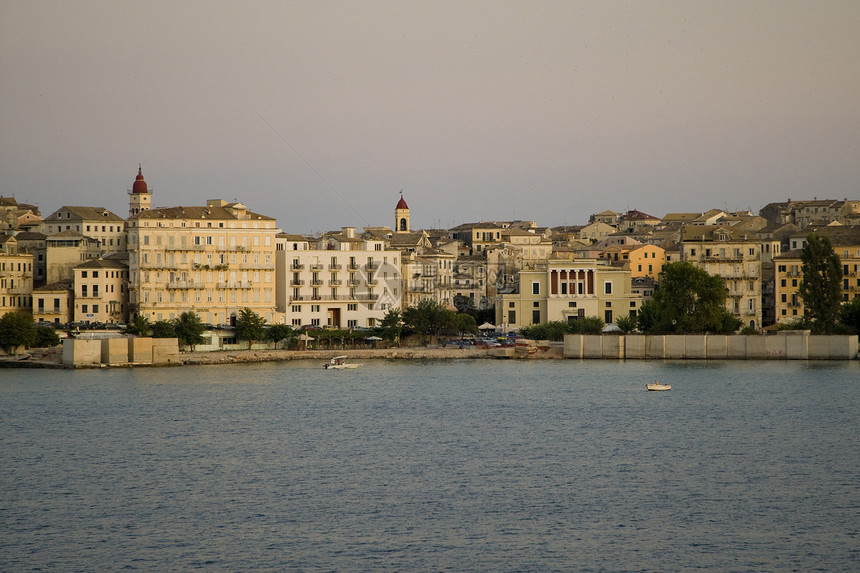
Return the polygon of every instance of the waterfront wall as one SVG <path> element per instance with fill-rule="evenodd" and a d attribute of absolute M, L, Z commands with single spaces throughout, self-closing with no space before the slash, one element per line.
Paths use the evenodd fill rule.
<path fill-rule="evenodd" d="M 858 337 L 853 335 L 827 336 L 816 336 L 805 334 L 779 334 L 763 336 L 753 335 L 601 335 L 589 335 L 569 334 L 564 337 L 564 357 L 584 359 L 746 359 L 760 360 L 773 359 L 806 360 L 849 360 L 858 358 Z"/>
<path fill-rule="evenodd" d="M 71 367 L 95 367 L 103 365 L 115 366 L 139 364 L 150 365 L 167 365 L 181 362 L 179 352 L 178 340 L 174 338 L 157 339 L 142 337 L 115 337 L 100 339 L 82 339 L 68 338 L 63 340 L 62 364 Z"/>

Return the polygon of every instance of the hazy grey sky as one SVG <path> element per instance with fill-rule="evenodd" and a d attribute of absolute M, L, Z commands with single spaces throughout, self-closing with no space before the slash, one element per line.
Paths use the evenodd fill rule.
<path fill-rule="evenodd" d="M 592 212 L 636 208 L 656 216 L 675 211 L 758 209 L 770 201 L 810 197 L 860 198 L 860 1 L 578 1 L 300 1 L 0 1 L 0 195 L 37 203 L 46 215 L 64 204 L 104 206 L 126 217 L 129 189 L 141 162 L 156 206 L 201 204 L 208 198 L 238 199 L 256 211 L 275 217 L 285 232 L 313 232 L 346 226 L 393 225 L 393 209 L 402 188 L 416 227 L 445 226 L 480 220 L 530 218 L 542 225 L 582 224 Z"/>

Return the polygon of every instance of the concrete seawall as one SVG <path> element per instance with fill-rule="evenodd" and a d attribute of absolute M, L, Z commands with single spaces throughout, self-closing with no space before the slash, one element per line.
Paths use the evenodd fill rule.
<path fill-rule="evenodd" d="M 731 335 L 585 335 L 571 334 L 564 337 L 564 357 L 584 359 L 714 359 L 760 360 L 775 359 L 800 360 L 850 360 L 858 358 L 858 337 L 851 335 L 829 336 L 817 336 L 802 334 L 781 334 L 762 336 Z"/>

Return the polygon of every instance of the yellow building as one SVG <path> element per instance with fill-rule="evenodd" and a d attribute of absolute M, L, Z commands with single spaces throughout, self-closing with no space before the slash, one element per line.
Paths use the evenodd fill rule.
<path fill-rule="evenodd" d="M 708 274 L 718 276 L 724 279 L 727 291 L 726 309 L 748 327 L 762 328 L 762 267 L 761 244 L 756 235 L 736 231 L 724 226 L 688 226 L 682 228 L 681 261 L 690 262 L 705 270 Z"/>
<path fill-rule="evenodd" d="M 52 236 L 65 231 L 71 231 L 98 240 L 101 253 L 121 252 L 126 250 L 126 237 L 123 218 L 102 207 L 64 206 L 45 218 L 42 224 L 44 235 Z"/>
<path fill-rule="evenodd" d="M 12 312 L 32 312 L 33 273 L 33 255 L 16 253 L 7 239 L 3 249 L 0 249 L 0 316 Z"/>
<path fill-rule="evenodd" d="M 215 324 L 233 323 L 243 308 L 248 307 L 269 322 L 274 320 L 275 298 L 275 238 L 279 231 L 273 218 L 252 212 L 245 205 L 216 199 L 207 201 L 206 206 L 185 206 L 142 210 L 128 220 L 129 270 L 129 312 L 143 315 L 153 321 L 174 319 L 187 310 L 195 312 L 204 323 Z"/>
<path fill-rule="evenodd" d="M 789 239 L 792 245 L 799 247 L 773 258 L 775 270 L 775 318 L 777 323 L 790 323 L 803 317 L 804 313 L 803 301 L 799 294 L 798 287 L 803 277 L 802 268 L 802 249 L 805 245 L 810 231 L 828 237 L 836 255 L 839 256 L 842 268 L 842 292 L 844 302 L 860 297 L 860 226 L 837 226 L 812 228 L 792 235 Z"/>
<path fill-rule="evenodd" d="M 128 266 L 120 261 L 100 258 L 88 261 L 74 268 L 74 321 L 86 323 L 126 323 L 128 319 L 128 299 L 127 295 L 128 275 Z"/>
<path fill-rule="evenodd" d="M 647 277 L 657 280 L 666 263 L 665 249 L 658 246 L 647 244 L 637 244 L 635 245 L 615 245 L 605 248 L 600 258 L 605 260 L 611 265 L 625 264 L 629 265 L 632 278 Z"/>
<path fill-rule="evenodd" d="M 33 290 L 33 318 L 38 323 L 49 323 L 57 325 L 63 325 L 72 321 L 72 306 L 73 294 L 70 282 L 57 282 L 44 285 Z"/>
<path fill-rule="evenodd" d="M 550 259 L 543 268 L 520 271 L 518 293 L 500 295 L 496 302 L 496 323 L 506 328 L 526 326 L 550 321 L 569 321 L 596 316 L 611 324 L 619 317 L 637 314 L 643 297 L 632 292 L 630 269 L 623 266 L 611 266 L 597 259 Z"/>

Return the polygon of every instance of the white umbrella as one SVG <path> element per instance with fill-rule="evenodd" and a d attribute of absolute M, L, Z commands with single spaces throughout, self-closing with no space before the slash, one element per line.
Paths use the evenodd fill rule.
<path fill-rule="evenodd" d="M 306 334 L 302 334 L 299 336 L 299 340 L 305 341 L 309 341 L 314 340 L 314 338 Z"/>
<path fill-rule="evenodd" d="M 492 324 L 487 322 L 479 326 L 479 330 L 495 330 L 496 326 Z"/>
<path fill-rule="evenodd" d="M 615 324 L 614 323 L 606 326 L 602 329 L 602 332 L 607 333 L 618 332 L 622 332 L 622 329 Z"/>

